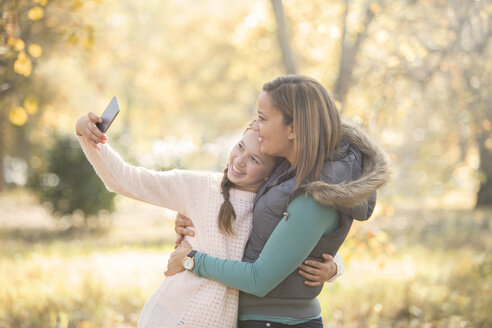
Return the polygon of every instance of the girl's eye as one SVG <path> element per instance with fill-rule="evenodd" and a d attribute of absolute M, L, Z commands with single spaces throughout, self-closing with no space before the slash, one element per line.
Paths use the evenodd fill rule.
<path fill-rule="evenodd" d="M 259 116 L 258 115 L 258 120 L 263 121 L 265 120 L 263 117 Z"/>
<path fill-rule="evenodd" d="M 243 145 L 242 144 L 238 144 L 238 147 L 241 151 L 243 149 Z"/>
<path fill-rule="evenodd" d="M 258 165 L 260 163 L 253 157 L 251 157 L 251 159 L 254 163 Z"/>

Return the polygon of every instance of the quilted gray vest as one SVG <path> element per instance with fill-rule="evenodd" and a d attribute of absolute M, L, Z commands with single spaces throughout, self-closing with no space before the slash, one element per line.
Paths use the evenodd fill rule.
<path fill-rule="evenodd" d="M 256 197 L 253 215 L 252 232 L 244 254 L 243 261 L 248 262 L 254 262 L 258 257 L 266 242 L 281 219 L 296 191 L 294 171 L 290 167 L 290 163 L 286 161 L 281 163 L 268 180 L 260 189 Z M 340 222 L 338 229 L 331 233 L 323 235 L 307 258 L 312 260 L 323 261 L 321 253 L 328 253 L 334 256 L 346 238 L 352 224 L 353 218 L 367 219 L 372 212 L 375 202 L 375 198 L 370 202 L 354 208 L 339 210 Z M 357 180 L 361 174 L 361 155 L 359 151 L 347 143 L 342 143 L 339 152 L 333 161 L 327 161 L 323 168 L 320 180 L 332 184 Z M 296 268 L 290 275 L 266 295 L 277 298 L 302 299 L 314 299 L 321 291 L 323 286 L 311 287 L 304 284 L 305 278 L 300 275 Z"/>

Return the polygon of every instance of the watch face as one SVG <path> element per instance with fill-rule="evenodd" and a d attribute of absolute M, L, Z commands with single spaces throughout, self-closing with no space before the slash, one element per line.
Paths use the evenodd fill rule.
<path fill-rule="evenodd" d="M 191 270 L 193 268 L 193 264 L 194 264 L 192 259 L 189 257 L 185 257 L 183 261 L 183 265 L 186 270 Z"/>

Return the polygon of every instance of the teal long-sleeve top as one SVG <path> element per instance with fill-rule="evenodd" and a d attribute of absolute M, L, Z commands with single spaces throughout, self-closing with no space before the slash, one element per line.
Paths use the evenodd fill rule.
<path fill-rule="evenodd" d="M 289 204 L 287 210 L 289 214 L 287 220 L 281 220 L 269 238 L 257 260 L 253 263 L 227 260 L 216 258 L 201 252 L 197 252 L 194 257 L 195 265 L 192 271 L 198 276 L 212 279 L 225 285 L 259 297 L 265 296 L 299 266 L 308 256 L 323 235 L 335 231 L 339 225 L 339 213 L 332 208 L 321 205 L 314 200 L 312 196 L 300 195 Z"/>

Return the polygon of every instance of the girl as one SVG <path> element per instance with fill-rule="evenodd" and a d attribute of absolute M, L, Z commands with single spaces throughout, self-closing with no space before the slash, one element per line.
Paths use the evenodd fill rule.
<path fill-rule="evenodd" d="M 241 260 L 251 229 L 252 207 L 257 190 L 266 180 L 276 164 L 276 158 L 259 153 L 259 143 L 256 133 L 249 126 L 242 138 L 230 152 L 228 166 L 222 175 L 218 173 L 177 170 L 162 172 L 153 171 L 127 164 L 106 143 L 106 138 L 94 124 L 101 121 L 97 115 L 90 113 L 77 121 L 76 130 L 82 148 L 95 170 L 106 186 L 110 190 L 132 198 L 181 212 L 194 220 L 198 237 L 187 239 L 193 247 L 217 257 L 237 260 Z M 208 279 L 196 277 L 188 271 L 165 279 L 147 301 L 139 319 L 138 327 L 234 327 L 237 321 L 238 291 Z"/>
<path fill-rule="evenodd" d="M 258 100 L 258 119 L 254 128 L 258 135 L 261 153 L 286 159 L 273 172 L 266 183 L 259 190 L 255 201 L 252 233 L 242 261 L 220 259 L 208 253 L 192 251 L 193 247 L 183 241 L 172 255 L 167 269 L 175 272 L 183 269 L 182 262 L 184 257 L 193 258 L 193 265 L 185 268 L 200 277 L 206 277 L 241 290 L 239 305 L 239 327 L 322 327 L 320 303 L 316 299 L 322 288 L 305 286 L 296 268 L 307 259 L 319 259 L 324 251 L 334 255 L 346 237 L 354 219 L 367 220 L 375 207 L 375 191 L 389 180 L 390 172 L 385 154 L 370 139 L 360 128 L 346 123 L 342 124 L 333 99 L 322 85 L 314 79 L 300 75 L 288 75 L 276 79 L 264 85 Z"/>

